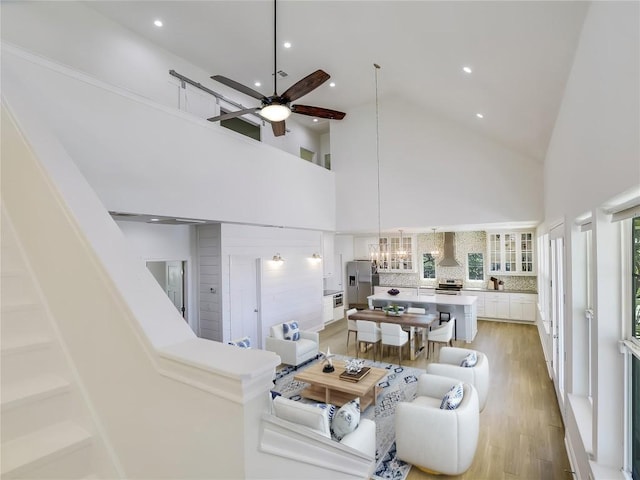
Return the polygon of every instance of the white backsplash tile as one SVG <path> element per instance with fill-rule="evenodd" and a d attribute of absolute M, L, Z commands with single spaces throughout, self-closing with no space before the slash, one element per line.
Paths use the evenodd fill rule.
<path fill-rule="evenodd" d="M 420 273 L 380 273 L 380 286 L 414 287 L 419 286 L 436 286 L 438 279 L 463 279 L 463 288 L 477 287 L 484 288 L 488 287 L 490 275 L 486 275 L 486 282 L 471 282 L 466 279 L 466 272 L 467 254 L 473 253 L 486 253 L 486 231 L 474 231 L 472 232 L 456 232 L 455 237 L 455 256 L 459 263 L 460 267 L 441 267 L 437 265 L 442 255 L 436 261 L 436 280 L 422 280 Z M 439 251 L 443 252 L 444 234 L 440 232 L 420 234 L 417 237 L 417 264 L 421 265 L 422 253 L 432 251 L 435 245 Z M 493 275 L 504 282 L 505 290 L 519 290 L 537 292 L 537 276 L 501 276 Z"/>

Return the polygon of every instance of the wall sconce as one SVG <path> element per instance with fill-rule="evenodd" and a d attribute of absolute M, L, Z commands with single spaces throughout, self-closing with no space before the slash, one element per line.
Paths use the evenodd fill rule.
<path fill-rule="evenodd" d="M 272 261 L 275 262 L 277 264 L 281 264 L 285 261 L 284 260 L 280 255 L 281 254 L 277 253 L 273 256 Z"/>
<path fill-rule="evenodd" d="M 318 253 L 313 253 L 311 257 L 312 261 L 313 261 L 316 263 L 320 263 L 322 259 L 321 255 Z"/>

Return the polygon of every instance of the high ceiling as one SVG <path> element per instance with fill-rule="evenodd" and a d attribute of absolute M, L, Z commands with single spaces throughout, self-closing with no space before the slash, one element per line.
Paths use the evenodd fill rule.
<path fill-rule="evenodd" d="M 298 0 L 278 2 L 278 68 L 289 75 L 278 79 L 278 93 L 319 67 L 329 73 L 336 85 L 331 88 L 328 82 L 296 102 L 344 111 L 375 100 L 374 62 L 382 67 L 378 74 L 379 99 L 404 97 L 421 109 L 462 124 L 538 161 L 543 162 L 572 62 L 588 3 L 580 1 L 469 1 L 365 1 Z M 112 19 L 209 72 L 226 76 L 270 96 L 273 89 L 273 1 L 91 1 L 86 4 Z M 241 100 L 247 107 L 258 103 L 247 97 Z M 164 24 L 161 28 L 154 26 L 154 19 L 161 19 Z M 472 74 L 463 73 L 463 66 L 472 67 Z M 284 41 L 292 42 L 291 49 L 282 47 Z M 253 86 L 256 81 L 262 81 L 262 87 Z M 327 128 L 324 120 L 318 128 Z"/>

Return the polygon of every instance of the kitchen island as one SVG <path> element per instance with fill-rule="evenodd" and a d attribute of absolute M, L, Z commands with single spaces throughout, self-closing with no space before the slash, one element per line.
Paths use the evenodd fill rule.
<path fill-rule="evenodd" d="M 425 308 L 428 313 L 435 313 L 435 311 L 440 311 L 440 306 L 444 307 L 442 311 L 446 310 L 451 313 L 451 316 L 456 318 L 456 340 L 465 340 L 468 344 L 473 341 L 477 332 L 477 308 L 476 304 L 477 300 L 476 296 L 463 295 L 449 295 L 445 294 L 423 295 L 404 293 L 394 296 L 384 293 L 380 293 L 367 297 L 369 308 L 373 309 L 374 305 L 399 305 L 407 307 L 412 307 Z"/>

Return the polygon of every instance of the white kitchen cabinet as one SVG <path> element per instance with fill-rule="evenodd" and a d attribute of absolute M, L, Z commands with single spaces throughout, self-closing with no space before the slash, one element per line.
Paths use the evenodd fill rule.
<path fill-rule="evenodd" d="M 334 243 L 335 237 L 333 233 L 323 232 L 322 238 L 323 252 L 322 250 L 323 273 L 323 277 L 332 277 L 334 274 L 335 261 L 334 256 Z"/>
<path fill-rule="evenodd" d="M 509 294 L 510 300 L 510 318 L 514 320 L 531 321 L 536 321 L 536 309 L 537 295 L 533 294 L 524 294 L 512 293 Z"/>
<path fill-rule="evenodd" d="M 495 318 L 506 319 L 510 318 L 510 299 L 508 293 L 497 293 L 485 292 L 484 296 L 485 306 L 485 317 L 490 318 Z"/>
<path fill-rule="evenodd" d="M 334 313 L 333 299 L 333 295 L 323 296 L 323 322 L 325 323 L 333 321 Z"/>
<path fill-rule="evenodd" d="M 487 246 L 488 270 L 490 274 L 513 275 L 535 275 L 534 236 L 533 232 L 497 232 L 495 233 L 487 233 Z"/>
<path fill-rule="evenodd" d="M 407 236 L 399 237 L 391 236 L 389 237 L 381 237 L 379 242 L 378 267 L 378 272 L 388 272 L 401 273 L 416 272 L 417 268 L 415 258 L 415 248 L 416 242 L 414 236 Z"/>

